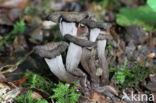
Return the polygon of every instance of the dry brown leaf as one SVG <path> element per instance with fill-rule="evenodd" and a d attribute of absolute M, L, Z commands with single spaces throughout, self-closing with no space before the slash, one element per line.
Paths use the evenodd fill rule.
<path fill-rule="evenodd" d="M 21 90 L 22 89 L 13 86 L 13 84 L 12 84 L 8 82 L 9 83 L 4 82 L 0 82 L 0 102 L 3 103 L 12 103 L 13 102 L 13 98 L 14 98 L 18 95 L 20 94 Z"/>
<path fill-rule="evenodd" d="M 95 93 L 95 92 L 91 94 L 91 98 L 90 99 L 96 102 L 101 103 L 109 103 L 104 96 L 98 93 Z"/>
<path fill-rule="evenodd" d="M 113 26 L 110 30 L 111 34 L 116 41 L 119 41 L 120 40 L 116 32 L 114 27 Z"/>
<path fill-rule="evenodd" d="M 21 79 L 13 82 L 13 83 L 18 86 L 22 86 L 22 84 L 26 81 L 27 77 L 25 76 Z"/>
<path fill-rule="evenodd" d="M 156 57 L 156 53 L 150 53 L 146 56 L 150 59 L 151 59 L 155 57 Z"/>
<path fill-rule="evenodd" d="M 32 98 L 37 98 L 42 99 L 43 98 L 39 93 L 35 92 L 32 93 Z"/>
<path fill-rule="evenodd" d="M 116 55 L 119 57 L 120 57 L 120 56 L 123 52 L 123 50 L 119 50 Z"/>
<path fill-rule="evenodd" d="M 140 62 L 142 62 L 146 60 L 142 57 L 137 57 L 137 61 Z"/>
<path fill-rule="evenodd" d="M 0 0 L 0 7 L 7 8 L 18 8 L 23 10 L 26 6 L 31 0 Z"/>
<path fill-rule="evenodd" d="M 17 64 L 12 64 L 14 65 L 6 65 L 2 67 L 0 67 L 0 69 L 1 73 L 5 73 L 12 72 L 16 70 L 18 66 Z"/>

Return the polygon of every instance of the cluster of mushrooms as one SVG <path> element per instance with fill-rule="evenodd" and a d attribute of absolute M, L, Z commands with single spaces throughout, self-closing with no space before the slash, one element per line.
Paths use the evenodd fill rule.
<path fill-rule="evenodd" d="M 111 26 L 111 24 L 107 23 L 101 23 L 97 22 L 93 14 L 88 12 L 80 12 L 82 13 L 74 12 L 56 12 L 54 13 L 48 17 L 48 20 L 58 23 L 61 33 L 64 39 L 63 41 L 59 42 L 55 42 L 49 43 L 45 45 L 40 46 L 36 46 L 34 49 L 35 51 L 39 56 L 44 58 L 50 69 L 52 73 L 62 81 L 69 83 L 79 80 L 81 85 L 83 89 L 83 93 L 85 96 L 89 96 L 91 91 L 102 93 L 108 96 L 112 96 L 117 94 L 116 90 L 109 84 L 109 74 L 108 65 L 105 54 L 105 49 L 107 41 L 107 39 L 103 32 L 109 30 Z M 63 55 L 61 54 L 65 54 L 66 53 L 65 59 Z"/>

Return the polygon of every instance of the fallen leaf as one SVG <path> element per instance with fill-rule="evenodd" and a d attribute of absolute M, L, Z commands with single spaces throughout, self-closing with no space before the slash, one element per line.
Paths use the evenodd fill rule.
<path fill-rule="evenodd" d="M 12 72 L 16 70 L 18 66 L 19 65 L 15 64 L 13 65 L 6 65 L 2 67 L 0 67 L 0 69 L 1 73 L 5 73 Z"/>
<path fill-rule="evenodd" d="M 42 99 L 43 98 L 39 93 L 35 92 L 32 93 L 32 98 L 37 98 Z"/>
<path fill-rule="evenodd" d="M 116 54 L 119 58 L 122 53 L 123 55 L 123 50 L 119 50 Z"/>
<path fill-rule="evenodd" d="M 22 84 L 26 81 L 27 77 L 25 76 L 21 79 L 13 82 L 13 83 L 18 86 L 22 86 Z"/>
<path fill-rule="evenodd" d="M 31 0 L 0 0 L 0 7 L 7 8 L 18 8 L 23 10 L 30 1 Z"/>
<path fill-rule="evenodd" d="M 137 57 L 137 61 L 140 62 L 144 62 L 146 60 L 142 57 Z"/>
<path fill-rule="evenodd" d="M 0 82 L 0 102 L 3 103 L 12 103 L 13 102 L 13 98 L 14 98 L 18 95 L 20 94 L 21 90 L 21 89 L 16 87 L 12 87 L 11 83 L 9 86 L 8 84 L 10 83 L 7 84 L 3 82 Z"/>
<path fill-rule="evenodd" d="M 96 93 L 95 92 L 91 94 L 91 98 L 90 99 L 96 102 L 101 103 L 109 103 L 106 99 L 102 94 Z"/>
<path fill-rule="evenodd" d="M 149 53 L 147 57 L 150 59 L 151 59 L 155 57 L 156 57 L 156 53 Z"/>

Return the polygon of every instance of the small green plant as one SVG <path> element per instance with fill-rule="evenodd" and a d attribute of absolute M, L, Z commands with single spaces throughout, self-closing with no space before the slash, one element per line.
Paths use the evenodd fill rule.
<path fill-rule="evenodd" d="M 13 25 L 13 29 L 10 33 L 6 35 L 6 34 L 3 36 L 2 41 L 0 38 L 0 48 L 2 48 L 3 44 L 4 44 L 9 41 L 10 42 L 11 42 L 15 39 L 16 35 L 17 34 L 21 34 L 25 32 L 25 24 L 24 19 L 21 19 L 20 21 Z M 12 35 L 9 34 L 13 33 L 12 34 Z"/>
<path fill-rule="evenodd" d="M 132 73 L 127 70 L 127 66 L 125 65 L 127 65 L 127 61 L 125 61 L 122 68 L 112 68 L 108 69 L 112 72 L 116 72 L 115 73 L 114 77 L 115 81 L 119 82 L 124 83 L 127 77 L 129 78 L 133 78 L 134 76 Z"/>
<path fill-rule="evenodd" d="M 132 78 L 128 78 L 127 76 L 126 80 L 123 85 L 125 88 L 126 86 L 133 87 L 138 87 L 140 82 L 142 82 L 148 75 L 154 73 L 150 71 L 152 70 L 151 69 L 146 67 L 145 64 L 147 63 L 141 62 L 135 62 L 133 67 L 131 71 L 131 74 L 133 74 L 133 77 Z"/>
<path fill-rule="evenodd" d="M 29 90 L 26 95 L 23 94 L 19 96 L 16 98 L 15 99 L 16 103 L 49 103 L 47 101 L 42 99 L 36 98 L 32 98 L 32 92 L 33 91 Z"/>
<path fill-rule="evenodd" d="M 120 9 L 120 10 L 119 14 L 116 15 L 117 19 L 116 20 L 117 24 L 121 25 L 122 26 L 137 25 L 144 27 L 147 31 L 152 31 L 156 29 L 156 12 L 155 12 L 147 5 L 143 6 L 139 6 L 138 8 L 124 8 Z"/>
<path fill-rule="evenodd" d="M 63 40 L 62 36 L 60 35 L 56 35 L 53 39 L 53 40 L 51 41 L 56 42 Z"/>
<path fill-rule="evenodd" d="M 113 47 L 113 46 L 112 42 L 108 42 L 108 44 L 107 44 L 109 49 L 112 49 Z"/>
<path fill-rule="evenodd" d="M 0 39 L 0 50 L 2 48 L 5 43 L 9 40 L 9 36 L 8 35 L 4 36 L 4 37 Z"/>
<path fill-rule="evenodd" d="M 25 32 L 25 24 L 24 19 L 21 19 L 20 21 L 13 25 L 13 28 L 12 33 L 15 34 L 21 34 Z"/>
<path fill-rule="evenodd" d="M 136 62 L 135 61 L 134 66 L 131 70 L 132 71 L 128 70 L 127 69 L 127 65 L 126 67 L 127 62 L 125 60 L 123 67 L 121 68 L 112 68 L 108 69 L 111 71 L 109 72 L 113 72 L 115 73 L 114 78 L 114 80 L 121 83 L 122 84 L 117 84 L 117 86 L 121 89 L 123 89 L 127 87 L 138 87 L 139 83 L 143 81 L 151 72 L 150 73 L 150 69 L 145 67 L 145 63 Z"/>
<path fill-rule="evenodd" d="M 153 10 L 154 11 L 156 12 L 156 0 L 147 0 L 147 3 Z"/>
<path fill-rule="evenodd" d="M 69 85 L 67 84 L 57 84 L 56 88 L 52 89 L 55 94 L 52 96 L 50 97 L 56 100 L 56 103 L 75 103 L 78 99 L 80 95 L 79 93 L 76 93 L 77 88 L 76 85 L 77 82 L 75 82 L 73 86 L 69 87 Z"/>
<path fill-rule="evenodd" d="M 24 83 L 23 86 L 25 87 L 36 88 L 40 89 L 45 90 L 45 91 L 50 93 L 51 89 L 54 85 L 54 83 L 52 81 L 45 77 L 41 76 L 38 74 L 32 72 L 28 72 L 26 75 L 27 79 Z"/>

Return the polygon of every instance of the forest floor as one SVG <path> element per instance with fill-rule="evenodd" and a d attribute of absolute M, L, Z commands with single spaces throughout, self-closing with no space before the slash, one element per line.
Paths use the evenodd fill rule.
<path fill-rule="evenodd" d="M 95 0 L 85 0 L 87 1 L 79 0 L 25 0 L 0 0 L 0 103 L 6 103 L 10 102 L 21 103 L 156 103 L 156 13 L 149 6 L 145 0 Z M 50 70 L 44 59 L 34 52 L 33 48 L 39 45 L 46 45 L 47 43 L 64 41 L 59 28 L 58 24 L 52 21 L 48 21 L 47 17 L 56 11 L 73 12 L 82 12 L 87 11 L 93 13 L 97 21 L 103 23 L 108 23 L 112 25 L 109 29 L 104 31 L 104 32 L 108 37 L 107 43 L 105 49 L 105 54 L 109 72 L 109 83 L 99 90 L 99 93 L 91 88 L 87 88 L 88 95 L 84 94 L 85 88 L 77 81 L 70 83 L 64 82 L 58 79 Z M 97 75 L 101 78 L 101 69 L 97 68 Z M 66 57 L 66 53 L 64 53 L 62 57 Z M 107 91 L 104 93 L 101 91 Z"/>

